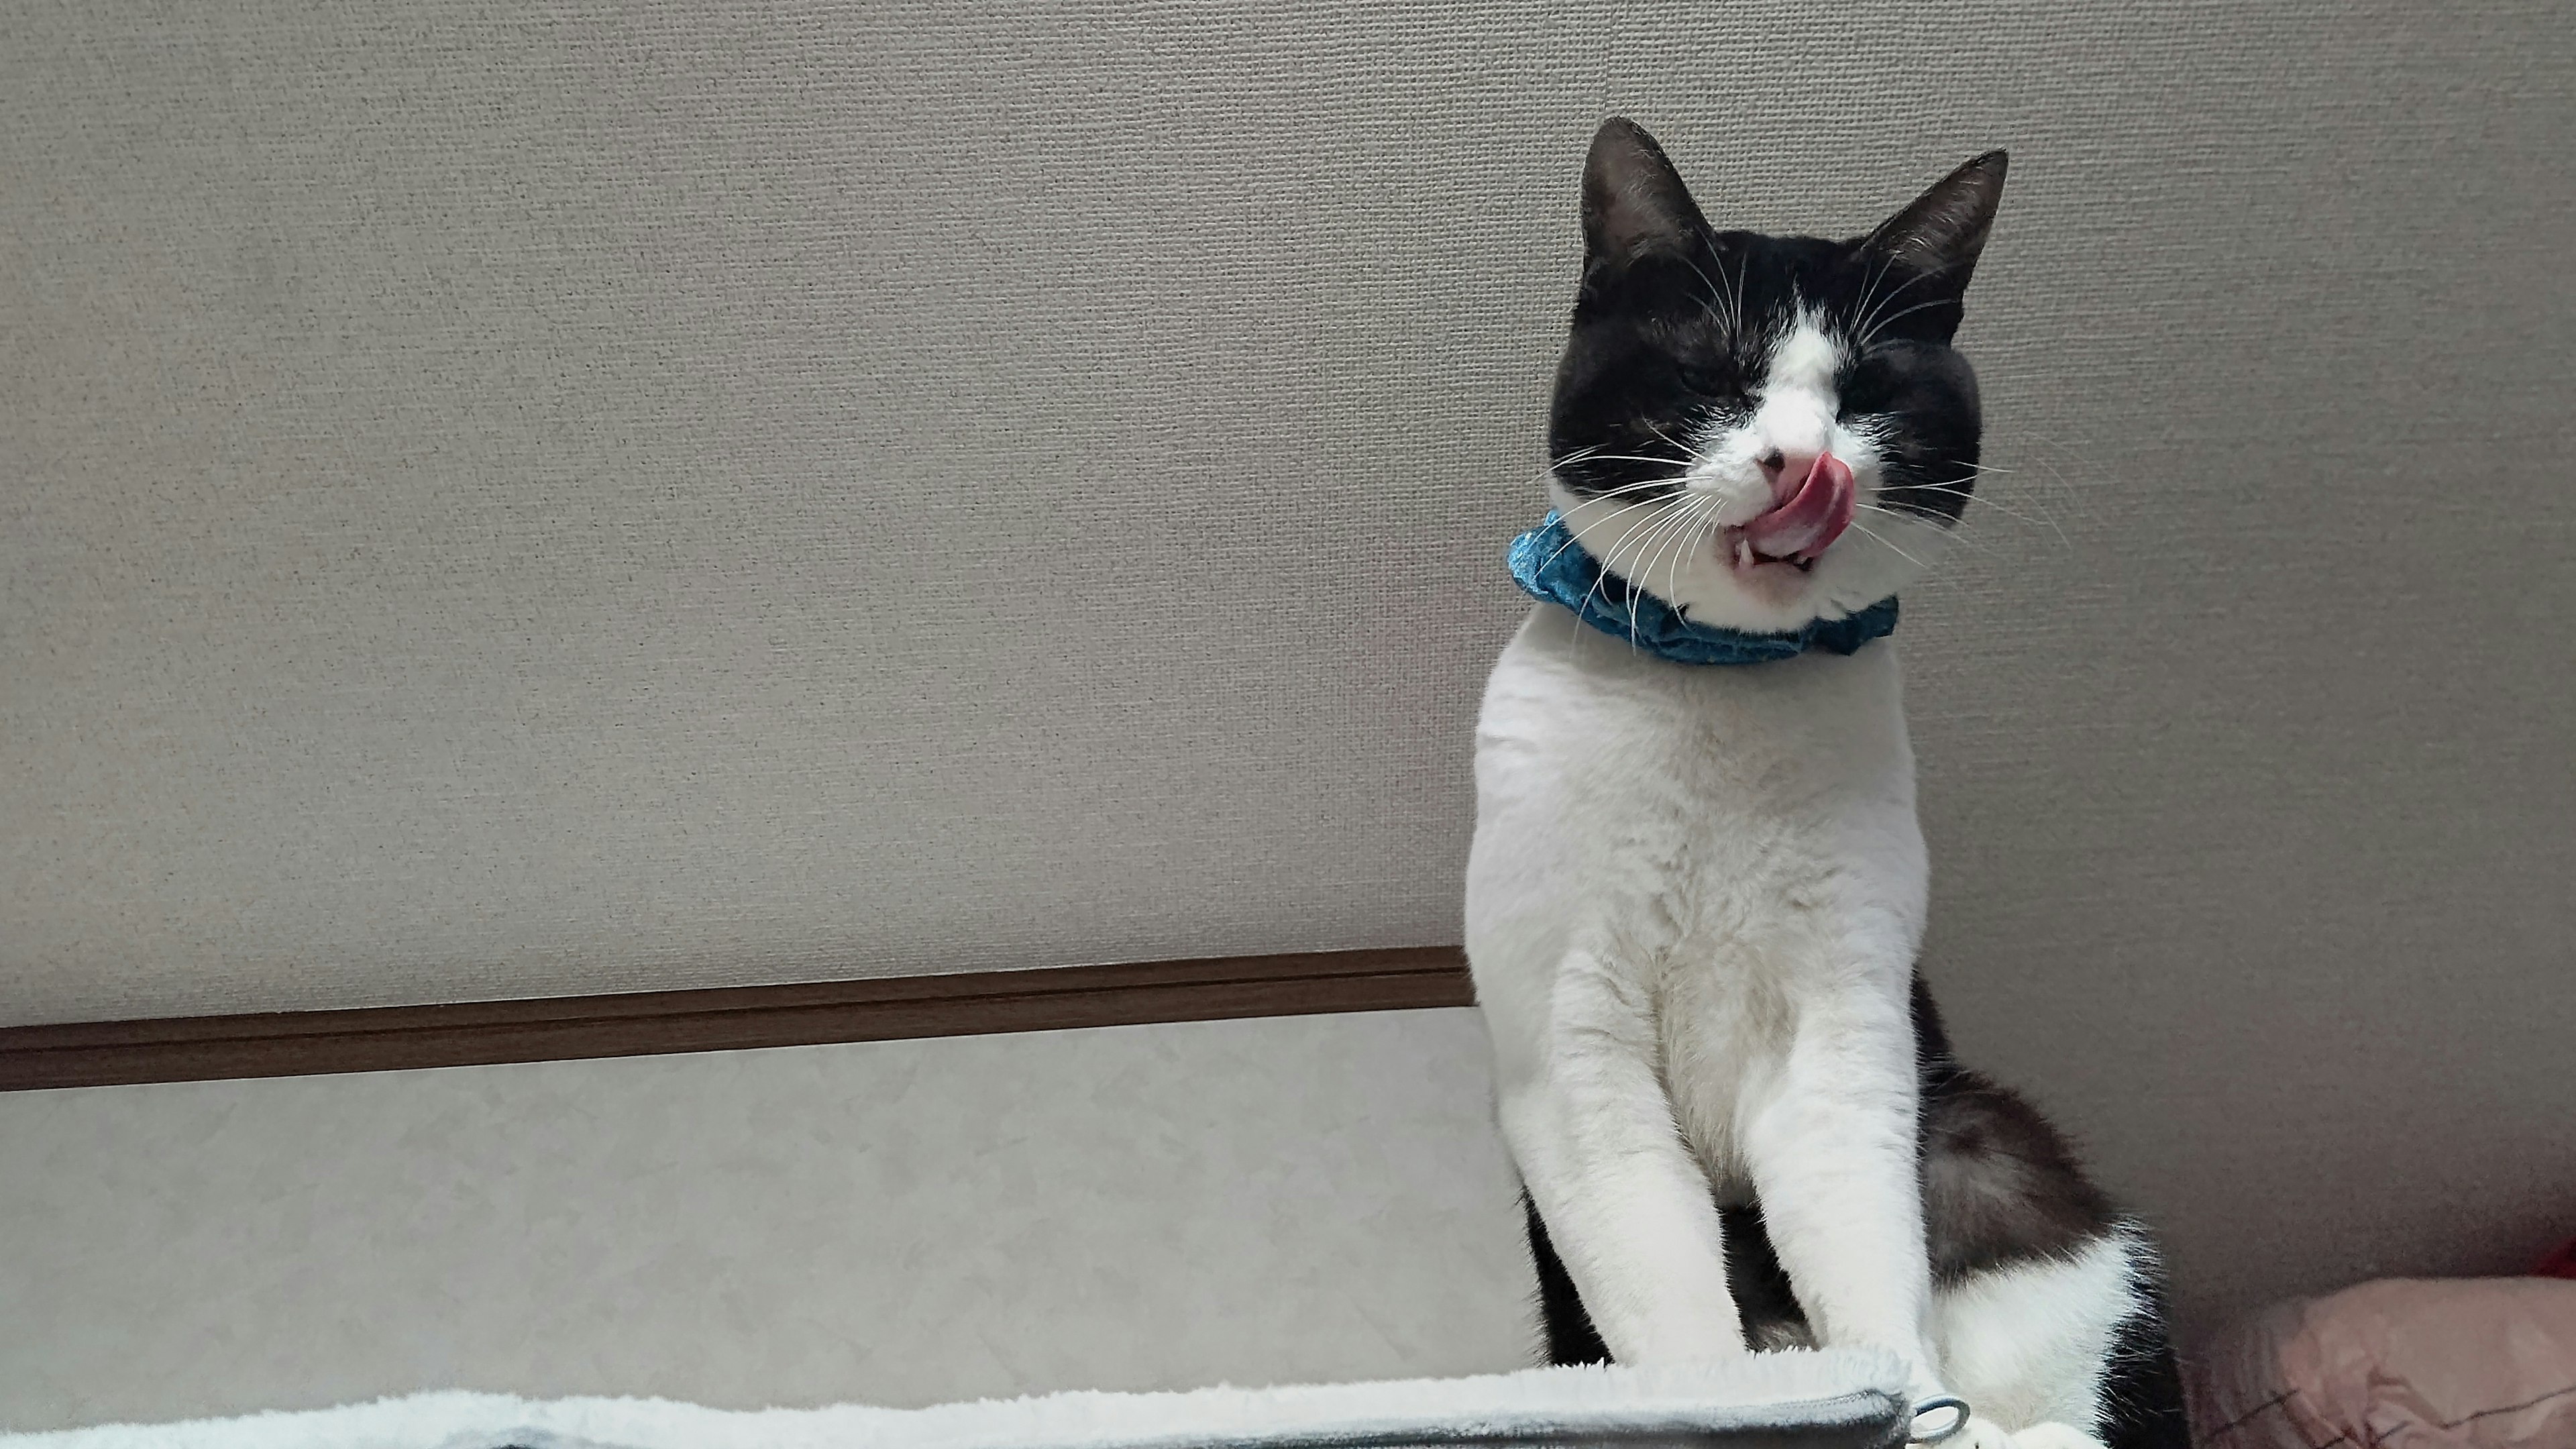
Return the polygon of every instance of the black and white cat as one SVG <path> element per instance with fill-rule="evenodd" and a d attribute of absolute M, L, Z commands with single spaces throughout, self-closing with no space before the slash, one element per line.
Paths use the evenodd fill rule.
<path fill-rule="evenodd" d="M 2050 1449 L 2188 1444 L 2148 1240 L 2082 1176 L 2058 1134 L 2022 1100 L 1956 1065 L 1914 964 L 1926 913 L 1927 865 L 1892 640 L 1734 667 L 1672 662 L 1545 602 L 1500 656 L 1483 701 L 1476 760 L 1479 811 L 1466 891 L 1467 950 L 1496 1049 L 1502 1126 L 1524 1177 L 1553 1358 L 1670 1362 L 1806 1343 L 1878 1347 L 1907 1363 L 1919 1395 L 1957 1394 L 1974 1411 L 1958 1444 Z M 1595 137 L 1582 186 L 1587 258 L 1551 417 L 1551 501 L 1610 596 L 1677 607 L 1691 626 L 1776 636 L 1855 616 L 1893 595 L 1942 553 L 1979 471 L 1980 408 L 1971 366 L 1950 344 L 2006 175 L 2001 151 L 1973 159 L 1863 238 L 1849 242 L 1712 230 L 1655 141 L 1617 119 Z"/>

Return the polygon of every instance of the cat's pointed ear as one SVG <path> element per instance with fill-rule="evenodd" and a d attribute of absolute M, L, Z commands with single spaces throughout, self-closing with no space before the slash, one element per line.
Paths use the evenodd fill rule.
<path fill-rule="evenodd" d="M 1632 121 L 1614 117 L 1602 123 L 1591 144 L 1584 175 L 1582 210 L 1588 257 L 1600 260 L 1625 260 L 1652 250 L 1685 251 L 1705 224 L 1683 181 L 1653 137 Z"/>
<path fill-rule="evenodd" d="M 1931 273 L 1954 273 L 1956 282 L 1964 286 L 1984 246 L 2000 200 L 2007 167 L 2007 152 L 1998 149 L 1969 160 L 1863 239 L 1863 250 L 1897 259 Z"/>

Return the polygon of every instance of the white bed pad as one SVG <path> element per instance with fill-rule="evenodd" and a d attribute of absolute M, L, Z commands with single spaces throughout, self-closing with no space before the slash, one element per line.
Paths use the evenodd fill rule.
<path fill-rule="evenodd" d="M 471 1392 L 434 1392 L 322 1410 L 144 1425 L 125 1424 L 0 1437 L 0 1449 L 1215 1449 L 1395 1449 L 1399 1446 L 1533 1445 L 1707 1446 L 1711 1449 L 1889 1449 L 1905 1440 L 1910 1420 L 1900 1365 L 1881 1354 L 1823 1351 L 1761 1354 L 1726 1363 L 1663 1368 L 1550 1368 L 1484 1377 L 1137 1394 L 1078 1392 L 900 1410 L 865 1406 L 738 1411 L 634 1397 L 534 1400 Z"/>

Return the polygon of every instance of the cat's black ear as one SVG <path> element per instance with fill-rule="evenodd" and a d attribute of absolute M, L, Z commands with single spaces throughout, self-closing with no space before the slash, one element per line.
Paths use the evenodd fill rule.
<path fill-rule="evenodd" d="M 1863 239 L 1863 250 L 1893 257 L 1931 273 L 1955 273 L 1955 282 L 1964 287 L 1985 243 L 2000 200 L 2007 167 L 2007 152 L 1998 149 L 1969 160 Z"/>
<path fill-rule="evenodd" d="M 1588 254 L 1592 259 L 1623 260 L 1654 250 L 1685 251 L 1705 224 L 1684 183 L 1651 134 L 1624 117 L 1604 121 L 1591 145 L 1584 174 L 1582 212 Z"/>

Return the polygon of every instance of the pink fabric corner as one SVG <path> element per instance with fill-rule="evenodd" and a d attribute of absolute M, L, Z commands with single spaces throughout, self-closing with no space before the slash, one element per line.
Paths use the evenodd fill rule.
<path fill-rule="evenodd" d="M 2576 1449 L 2576 1282 L 2541 1277 L 2474 1280 L 2389 1280 L 2365 1284 L 2327 1297 L 2279 1304 L 2234 1328 L 2192 1361 L 2185 1371 L 2196 1441 L 2209 1449 Z"/>

